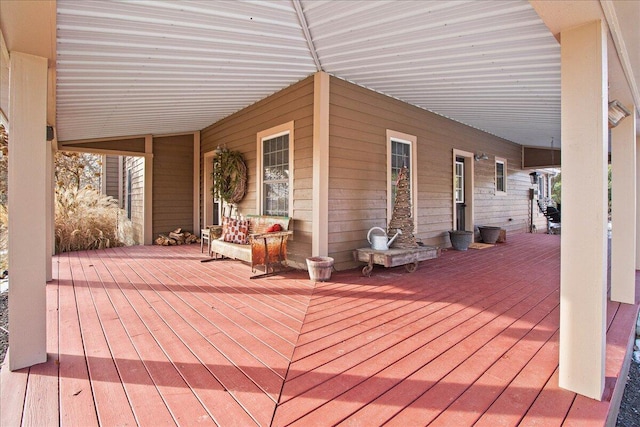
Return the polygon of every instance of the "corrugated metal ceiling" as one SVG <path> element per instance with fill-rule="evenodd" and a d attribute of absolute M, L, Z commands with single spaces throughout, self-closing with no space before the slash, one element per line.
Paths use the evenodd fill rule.
<path fill-rule="evenodd" d="M 144 134 L 178 133 L 201 129 L 315 72 L 317 68 L 293 1 L 240 2 L 236 1 L 210 1 L 80 2 L 73 0 L 58 0 L 57 113 L 58 139 L 65 140 Z M 553 136 L 557 146 L 560 136 L 560 46 L 527 1 L 312 1 L 300 2 L 313 47 L 323 71 L 524 145 L 548 145 Z"/>

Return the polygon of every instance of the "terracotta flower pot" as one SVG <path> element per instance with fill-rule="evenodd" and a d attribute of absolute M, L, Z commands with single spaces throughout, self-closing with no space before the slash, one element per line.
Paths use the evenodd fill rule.
<path fill-rule="evenodd" d="M 306 259 L 310 279 L 314 281 L 319 281 L 323 282 L 330 279 L 334 263 L 334 259 L 330 257 L 311 257 Z"/>

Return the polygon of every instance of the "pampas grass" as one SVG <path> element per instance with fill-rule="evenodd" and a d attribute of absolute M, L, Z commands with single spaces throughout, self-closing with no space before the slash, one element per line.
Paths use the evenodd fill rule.
<path fill-rule="evenodd" d="M 126 243 L 121 236 L 127 234 L 125 228 L 132 226 L 126 217 L 126 213 L 118 207 L 116 200 L 109 196 L 104 195 L 89 186 L 79 190 L 72 188 L 58 188 L 56 189 L 55 222 L 55 245 L 56 253 L 81 250 L 98 249 L 121 246 Z"/>

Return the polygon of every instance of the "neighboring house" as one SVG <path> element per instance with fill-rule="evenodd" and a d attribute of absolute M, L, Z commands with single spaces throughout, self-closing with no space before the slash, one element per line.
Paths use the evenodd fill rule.
<path fill-rule="evenodd" d="M 368 246 L 367 231 L 373 226 L 386 227 L 391 217 L 393 176 L 403 161 L 410 168 L 415 235 L 427 245 L 449 246 L 448 230 L 459 228 L 471 230 L 480 225 L 497 225 L 511 232 L 529 232 L 532 211 L 529 190 L 533 187 L 528 170 L 522 169 L 522 146 L 326 74 L 318 73 L 208 127 L 201 132 L 204 178 L 209 173 L 213 151 L 218 145 L 243 152 L 249 170 L 248 195 L 238 206 L 239 214 L 284 214 L 293 217 L 294 238 L 289 247 L 289 259 L 300 266 L 313 252 L 313 241 L 325 242 L 327 254 L 335 258 L 337 270 L 355 266 L 352 255 L 354 249 Z M 284 168 L 288 177 L 277 185 L 285 190 L 280 199 L 282 209 L 270 209 L 266 187 L 260 165 Z M 534 223 L 541 232 L 546 228 L 546 222 L 534 203 Z M 287 149 L 288 158 L 274 158 L 283 147 Z M 324 141 L 315 137 L 313 133 L 329 135 Z M 314 176 L 315 163 L 321 165 Z M 274 149 L 275 142 L 284 145 Z M 314 218 L 320 221 L 314 229 Z M 327 212 L 322 219 L 323 205 Z M 455 179 L 456 170 L 461 178 Z"/>

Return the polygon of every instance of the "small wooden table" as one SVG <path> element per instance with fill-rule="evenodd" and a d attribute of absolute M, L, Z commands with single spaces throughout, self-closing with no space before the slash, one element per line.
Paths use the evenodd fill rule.
<path fill-rule="evenodd" d="M 421 246 L 417 248 L 410 248 L 406 249 L 400 248 L 394 248 L 387 250 L 376 250 L 369 248 L 362 248 L 354 250 L 353 254 L 355 261 L 361 261 L 369 263 L 363 267 L 362 274 L 367 277 L 370 277 L 374 264 L 382 265 L 386 268 L 400 266 L 404 265 L 408 273 L 415 272 L 420 261 L 437 258 L 440 253 L 440 248 L 431 246 Z"/>

